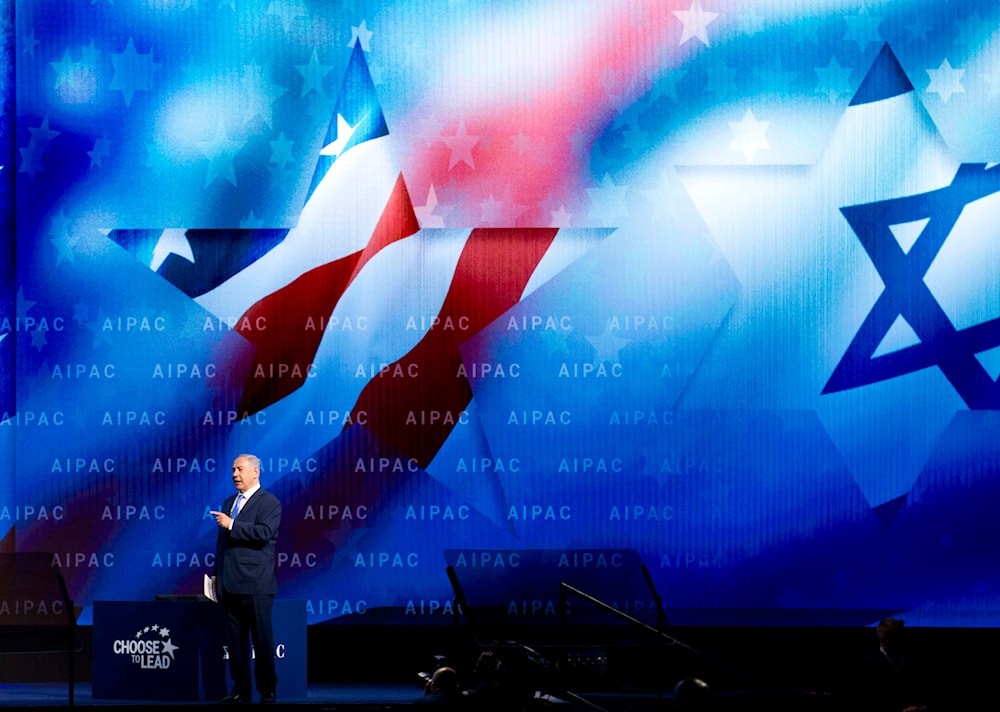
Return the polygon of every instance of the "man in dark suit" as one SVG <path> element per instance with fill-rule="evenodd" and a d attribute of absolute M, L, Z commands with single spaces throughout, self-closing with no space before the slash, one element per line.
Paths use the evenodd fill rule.
<path fill-rule="evenodd" d="M 212 511 L 219 527 L 214 572 L 216 594 L 225 614 L 230 670 L 234 685 L 232 693 L 222 699 L 223 703 L 251 702 L 250 657 L 250 641 L 255 651 L 256 685 L 262 703 L 274 703 L 276 699 L 275 649 L 271 615 L 274 597 L 277 589 L 275 548 L 281 517 L 281 504 L 277 498 L 260 487 L 260 461 L 256 456 L 243 454 L 234 459 L 232 477 L 236 492 L 225 500 L 221 511 Z"/>

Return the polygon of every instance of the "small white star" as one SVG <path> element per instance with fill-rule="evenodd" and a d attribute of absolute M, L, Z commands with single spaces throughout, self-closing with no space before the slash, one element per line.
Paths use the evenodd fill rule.
<path fill-rule="evenodd" d="M 156 273 L 163 263 L 171 254 L 175 254 L 193 264 L 196 262 L 191 245 L 187 238 L 185 229 L 165 229 L 161 234 L 154 248 L 149 268 Z"/>
<path fill-rule="evenodd" d="M 622 339 L 614 335 L 609 328 L 607 328 L 598 336 L 585 336 L 586 339 L 594 349 L 595 353 L 594 364 L 601 365 L 605 363 L 612 364 L 620 363 L 619 354 L 624 347 L 631 342 L 627 339 Z"/>
<path fill-rule="evenodd" d="M 370 44 L 370 40 L 374 33 L 366 28 L 366 21 L 363 19 L 359 26 L 352 26 L 352 37 L 347 46 L 353 48 L 358 40 L 361 42 L 362 50 L 367 53 L 371 51 Z"/>
<path fill-rule="evenodd" d="M 414 211 L 422 228 L 444 228 L 444 218 L 434 212 L 438 206 L 438 201 L 433 184 L 429 188 L 426 204 L 422 206 L 415 206 Z"/>
<path fill-rule="evenodd" d="M 757 151 L 771 148 L 764 135 L 770 125 L 770 121 L 758 121 L 753 115 L 752 110 L 748 109 L 740 122 L 728 122 L 734 137 L 728 149 L 742 151 L 747 161 L 752 161 L 754 156 Z"/>
<path fill-rule="evenodd" d="M 702 9 L 699 0 L 694 0 L 688 10 L 676 10 L 672 12 L 683 24 L 684 28 L 678 46 L 685 44 L 690 39 L 697 38 L 706 46 L 710 46 L 707 31 L 707 26 L 718 17 L 719 13 L 707 12 Z"/>
<path fill-rule="evenodd" d="M 820 80 L 816 89 L 818 93 L 827 95 L 831 103 L 835 103 L 843 96 L 848 96 L 853 92 L 849 79 L 851 72 L 851 68 L 841 66 L 835 57 L 831 57 L 827 66 L 814 68 Z"/>
<path fill-rule="evenodd" d="M 502 206 L 502 202 L 498 200 L 490 193 L 489 197 L 480 203 L 481 213 L 480 223 L 484 225 L 497 226 L 501 217 Z"/>
<path fill-rule="evenodd" d="M 458 129 L 454 135 L 441 136 L 440 140 L 444 142 L 451 150 L 451 155 L 449 162 L 448 171 L 457 164 L 463 162 L 471 168 L 475 169 L 474 160 L 472 154 L 472 149 L 479 143 L 480 137 L 476 135 L 470 135 L 467 133 L 463 118 L 460 122 Z"/>
<path fill-rule="evenodd" d="M 236 186 L 237 182 L 233 162 L 236 155 L 242 147 L 242 142 L 229 139 L 223 118 L 220 116 L 217 122 L 214 135 L 210 140 L 196 141 L 195 145 L 209 161 L 204 185 L 208 186 L 217 178 L 221 178 Z"/>
<path fill-rule="evenodd" d="M 323 81 L 327 74 L 332 70 L 332 66 L 323 65 L 319 62 L 317 49 L 313 48 L 309 63 L 304 65 L 296 65 L 296 68 L 304 79 L 303 86 L 300 96 L 304 97 L 314 90 L 317 94 L 322 95 L 323 89 Z"/>
<path fill-rule="evenodd" d="M 149 91 L 152 87 L 153 74 L 159 70 L 161 64 L 154 62 L 152 51 L 144 54 L 137 52 L 133 39 L 130 35 L 123 53 L 110 55 L 115 71 L 108 89 L 121 91 L 126 105 L 130 105 L 132 99 L 137 91 Z"/>
<path fill-rule="evenodd" d="M 848 26 L 843 40 L 855 42 L 862 53 L 866 50 L 868 45 L 874 43 L 878 44 L 883 40 L 877 29 L 884 18 L 870 15 L 866 8 L 862 8 L 857 15 L 845 16 L 844 19 Z"/>
<path fill-rule="evenodd" d="M 306 17 L 308 14 L 308 10 L 300 0 L 272 0 L 269 5 L 265 13 L 275 15 L 280 18 L 284 31 L 288 33 L 294 20 L 300 17 Z"/>
<path fill-rule="evenodd" d="M 555 227 L 559 228 L 566 227 L 570 227 L 571 223 L 572 214 L 568 212 L 564 204 L 560 204 L 559 209 L 550 211 L 551 218 L 550 227 Z"/>
<path fill-rule="evenodd" d="M 937 69 L 925 69 L 930 78 L 930 83 L 925 93 L 938 93 L 944 103 L 948 103 L 951 96 L 956 93 L 965 93 L 965 89 L 962 85 L 960 80 L 966 70 L 952 68 L 947 57 Z"/>
<path fill-rule="evenodd" d="M 335 140 L 321 149 L 319 154 L 330 156 L 339 156 L 353 135 L 361 121 L 356 125 L 352 127 L 339 113 L 337 116 L 337 131 Z"/>
<path fill-rule="evenodd" d="M 285 166 L 294 160 L 292 152 L 294 141 L 288 139 L 282 130 L 277 140 L 269 141 L 272 151 L 270 163 L 277 163 L 280 170 L 284 170 Z"/>

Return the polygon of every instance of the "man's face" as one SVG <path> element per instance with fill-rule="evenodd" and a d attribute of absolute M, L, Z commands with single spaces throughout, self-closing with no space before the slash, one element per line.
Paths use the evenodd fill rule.
<path fill-rule="evenodd" d="M 901 654 L 902 640 L 902 635 L 901 631 L 894 629 L 890 629 L 885 632 L 881 639 L 881 645 L 888 654 L 895 656 Z"/>
<path fill-rule="evenodd" d="M 248 459 L 244 457 L 239 457 L 234 462 L 232 468 L 232 476 L 235 488 L 239 492 L 244 493 L 258 483 L 260 474 L 258 468 L 252 467 Z"/>

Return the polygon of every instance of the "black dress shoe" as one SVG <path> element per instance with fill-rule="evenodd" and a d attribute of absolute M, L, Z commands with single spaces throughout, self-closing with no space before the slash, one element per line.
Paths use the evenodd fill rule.
<path fill-rule="evenodd" d="M 250 702 L 249 696 L 245 696 L 235 692 L 224 697 L 219 701 L 223 704 L 242 704 Z"/>
<path fill-rule="evenodd" d="M 276 704 L 276 694 L 272 692 L 268 693 L 264 693 L 261 695 L 260 704 Z"/>

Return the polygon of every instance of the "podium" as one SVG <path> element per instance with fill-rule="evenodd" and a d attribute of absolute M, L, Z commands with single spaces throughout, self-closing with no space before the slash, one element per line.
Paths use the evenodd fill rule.
<path fill-rule="evenodd" d="M 231 687 L 224 643 L 222 610 L 218 604 L 204 600 L 100 601 L 94 602 L 92 690 L 94 698 L 160 701 L 217 701 L 227 694 Z M 276 648 L 274 652 L 280 700 L 304 699 L 306 695 L 306 622 L 305 601 L 275 599 L 272 615 Z"/>

